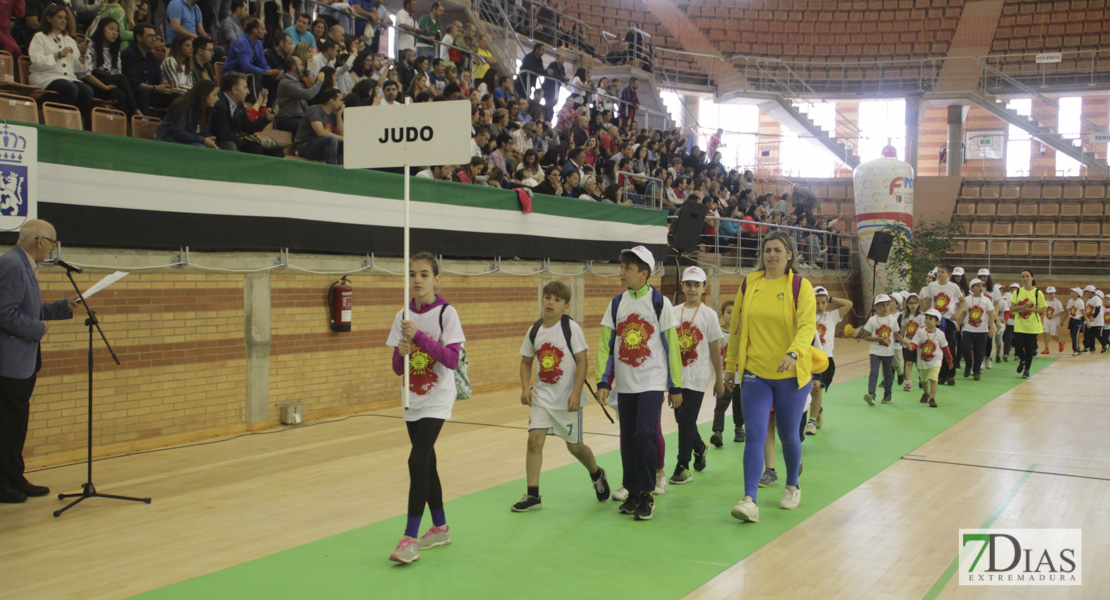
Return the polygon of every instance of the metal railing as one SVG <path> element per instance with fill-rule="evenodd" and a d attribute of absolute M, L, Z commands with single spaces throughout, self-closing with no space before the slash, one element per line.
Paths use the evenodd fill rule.
<path fill-rule="evenodd" d="M 623 176 L 630 180 L 646 182 L 644 186 L 644 192 L 640 192 L 634 189 L 633 190 L 638 196 L 644 200 L 644 206 L 654 209 L 659 209 L 663 208 L 664 180 L 643 174 L 625 171 L 615 171 L 618 179 Z M 626 184 L 624 188 L 635 187 Z"/>
<path fill-rule="evenodd" d="M 974 256 L 986 263 L 981 266 L 994 270 L 999 267 L 1013 267 L 1025 269 L 1034 268 L 1039 276 L 1042 272 L 1047 276 L 1063 273 L 1091 273 L 1104 274 L 1110 252 L 1110 242 L 1104 241 L 1101 236 L 1081 237 L 961 237 L 951 238 L 957 242 L 969 245 L 975 241 L 985 244 L 985 251 L 978 248 L 972 251 L 963 246 L 963 251 L 950 253 L 955 257 Z M 1014 243 L 1025 245 L 1015 250 Z M 1100 243 L 1103 248 L 1100 254 Z"/>
<path fill-rule="evenodd" d="M 707 217 L 706 224 L 713 227 L 715 233 L 702 235 L 699 263 L 707 259 L 717 266 L 733 266 L 737 268 L 752 268 L 756 266 L 764 237 L 772 230 L 785 231 L 795 242 L 795 265 L 804 270 L 821 272 L 825 274 L 855 270 L 855 256 L 858 246 L 858 236 L 831 230 L 823 230 L 723 217 Z M 737 223 L 736 237 L 721 235 L 720 226 L 722 222 Z M 757 228 L 754 234 L 743 230 L 744 225 Z M 676 220 L 678 215 L 671 215 L 668 220 Z"/>
<path fill-rule="evenodd" d="M 1037 63 L 1036 59 L 1039 54 L 1034 52 L 980 56 L 979 63 L 988 65 L 1014 79 L 1028 81 L 1039 80 L 1041 88 L 1078 86 L 1093 87 L 1100 85 L 1110 85 L 1110 50 L 1106 49 L 1085 50 L 1056 52 L 1060 55 L 1060 61 L 1052 63 Z"/>

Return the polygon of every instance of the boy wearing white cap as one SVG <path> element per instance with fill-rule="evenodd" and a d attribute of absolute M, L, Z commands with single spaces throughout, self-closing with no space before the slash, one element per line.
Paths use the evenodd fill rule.
<path fill-rule="evenodd" d="M 994 308 L 993 301 L 983 294 L 985 284 L 979 279 L 974 279 L 970 282 L 971 294 L 966 299 L 964 306 L 957 315 L 957 321 L 962 324 L 962 342 L 961 347 L 964 354 L 964 378 L 974 375 L 974 380 L 978 381 L 981 377 L 981 369 L 985 354 L 987 337 L 993 337 L 995 329 Z"/>
<path fill-rule="evenodd" d="M 885 294 L 879 294 L 874 301 L 875 314 L 870 317 L 863 327 L 862 339 L 870 342 L 870 370 L 868 382 L 868 392 L 863 397 L 869 406 L 874 406 L 878 375 L 881 367 L 883 377 L 882 386 L 885 392 L 881 403 L 888 404 L 892 402 L 892 390 L 894 381 L 893 362 L 895 353 L 900 348 L 895 342 L 900 336 L 897 319 L 888 312 L 892 300 Z"/>
<path fill-rule="evenodd" d="M 647 282 L 655 266 L 654 256 L 645 246 L 638 246 L 621 252 L 620 281 L 628 289 L 613 299 L 602 319 L 602 330 L 597 359 L 598 402 L 607 402 L 611 391 L 618 394 L 623 485 L 629 494 L 618 510 L 623 514 L 633 514 L 636 520 L 647 520 L 653 517 L 658 454 L 657 434 L 664 398 L 669 392 L 669 403 L 674 409 L 682 405 L 682 363 L 676 329 L 678 324 L 670 301 Z"/>
<path fill-rule="evenodd" d="M 811 404 L 810 417 L 804 431 L 806 435 L 815 435 L 823 425 L 823 392 L 831 386 L 835 372 L 835 364 L 833 356 L 837 326 L 854 305 L 850 300 L 832 297 L 826 288 L 817 285 L 814 289 L 816 301 L 816 333 L 820 348 L 827 354 L 829 361 L 828 367 L 823 373 L 814 376 L 814 384 L 811 391 Z"/>
<path fill-rule="evenodd" d="M 960 286 L 949 279 L 950 265 L 938 265 L 936 269 L 937 273 L 937 279 L 926 287 L 921 296 L 922 307 L 926 309 L 935 308 L 942 318 L 940 326 L 947 341 L 947 345 L 954 348 L 956 344 L 957 327 L 953 319 L 964 302 L 964 296 Z M 955 385 L 954 374 L 954 367 L 949 367 L 946 363 L 941 366 L 939 377 L 939 384 Z"/>
<path fill-rule="evenodd" d="M 1002 298 L 1002 319 L 1005 325 L 1002 338 L 1002 359 L 1004 362 L 1008 361 L 1013 342 L 1014 329 L 1015 321 L 1014 321 L 1012 296 L 1021 286 L 1016 283 L 1011 283 L 1009 287 L 1008 291 L 1004 292 Z"/>
<path fill-rule="evenodd" d="M 1056 298 L 1056 290 L 1054 286 L 1048 286 L 1045 291 L 1047 305 L 1043 321 L 1043 340 L 1045 348 L 1040 354 L 1050 354 L 1049 338 L 1054 339 L 1058 345 L 1060 354 L 1064 352 L 1064 343 L 1058 335 L 1058 330 L 1060 323 L 1061 316 L 1064 311 L 1063 304 Z"/>
<path fill-rule="evenodd" d="M 910 341 L 910 349 L 918 351 L 918 362 L 919 376 L 925 384 L 925 391 L 920 401 L 922 403 L 928 403 L 930 407 L 938 407 L 936 399 L 939 375 L 942 363 L 952 364 L 951 354 L 945 336 L 938 328 L 941 318 L 940 312 L 935 309 L 931 309 L 925 312 L 925 326 L 916 333 L 914 339 Z"/>
<path fill-rule="evenodd" d="M 690 470 L 690 461 L 693 454 L 693 470 L 702 471 L 706 466 L 706 454 L 707 446 L 698 433 L 697 422 L 706 388 L 714 375 L 714 397 L 724 396 L 725 390 L 721 349 L 721 341 L 724 337 L 714 310 L 702 302 L 706 286 L 706 272 L 697 266 L 690 266 L 683 272 L 682 281 L 685 303 L 672 309 L 678 321 L 677 335 L 682 363 L 682 404 L 674 409 L 675 417 L 678 427 L 678 456 L 674 473 L 669 483 L 682 485 L 693 480 Z"/>
<path fill-rule="evenodd" d="M 978 278 L 984 283 L 984 295 L 991 299 L 994 307 L 994 318 L 996 322 L 995 335 L 988 337 L 985 354 L 984 368 L 990 370 L 993 365 L 992 359 L 997 347 L 1001 347 L 1001 337 L 1004 327 L 1000 320 L 1001 314 L 1001 309 L 1002 291 L 1001 287 L 995 284 L 988 268 L 980 268 L 977 274 Z"/>
<path fill-rule="evenodd" d="M 1103 307 L 1102 300 L 1096 296 L 1097 289 L 1092 285 L 1087 285 L 1084 289 L 1083 299 L 1085 304 L 1084 309 L 1085 324 L 1084 343 L 1084 351 L 1093 353 L 1095 349 L 1095 342 L 1100 339 L 1103 325 Z"/>
<path fill-rule="evenodd" d="M 1085 303 L 1082 298 L 1083 292 L 1082 288 L 1075 287 L 1069 289 L 1070 297 L 1066 306 L 1066 310 L 1069 318 L 1069 322 L 1068 326 L 1072 344 L 1072 356 L 1078 356 L 1082 354 L 1082 350 L 1080 346 L 1080 334 L 1082 333 L 1084 325 Z"/>

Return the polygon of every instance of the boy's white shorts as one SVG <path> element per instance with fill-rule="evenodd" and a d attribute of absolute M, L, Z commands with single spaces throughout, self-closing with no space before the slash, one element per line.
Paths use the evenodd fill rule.
<path fill-rule="evenodd" d="M 583 440 L 582 429 L 582 410 L 573 411 L 557 410 L 534 406 L 530 408 L 529 430 L 544 429 L 548 430 L 549 435 L 556 435 L 571 444 L 581 444 Z"/>

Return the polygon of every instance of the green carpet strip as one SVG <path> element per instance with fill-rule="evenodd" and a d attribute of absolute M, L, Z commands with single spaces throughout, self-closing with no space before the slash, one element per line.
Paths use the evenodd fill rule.
<path fill-rule="evenodd" d="M 446 509 L 454 543 L 424 551 L 419 562 L 404 567 L 386 560 L 405 528 L 403 515 L 137 596 L 145 600 L 194 599 L 375 598 L 521 598 L 543 599 L 635 597 L 641 600 L 680 598 L 844 495 L 974 411 L 1022 382 L 1009 363 L 1003 363 L 976 382 L 958 377 L 957 387 L 941 387 L 937 409 L 919 403 L 920 392 L 894 391 L 894 404 L 869 407 L 862 400 L 867 377 L 835 384 L 827 397 L 825 427 L 803 443 L 802 504 L 795 512 L 777 508 L 786 479 L 780 449 L 777 460 L 780 483 L 759 491 L 760 523 L 744 524 L 730 517 L 729 509 L 742 495 L 742 445 L 726 441 L 724 449 L 710 449 L 707 469 L 684 486 L 670 486 L 667 495 L 657 498 L 655 518 L 645 523 L 617 514 L 617 502 L 596 502 L 586 471 L 577 463 L 545 472 L 541 479 L 544 507 L 538 511 L 516 514 L 508 509 L 524 493 L 522 479 L 447 502 Z M 597 457 L 619 486 L 621 468 L 618 451 Z M 667 436 L 668 477 L 673 468 L 677 434 Z M 546 452 L 564 452 L 560 440 L 551 437 Z M 1037 359 L 1033 371 L 1045 368 L 1052 359 Z M 699 427 L 707 441 L 710 424 Z M 521 433 L 521 474 L 525 435 Z M 427 514 L 421 533 L 431 523 Z"/>

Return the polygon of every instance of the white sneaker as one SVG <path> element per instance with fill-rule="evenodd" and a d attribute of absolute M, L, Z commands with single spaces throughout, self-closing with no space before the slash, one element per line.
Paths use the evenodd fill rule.
<path fill-rule="evenodd" d="M 390 555 L 389 560 L 404 564 L 409 564 L 419 559 L 418 542 L 414 537 L 402 537 L 394 553 Z"/>
<path fill-rule="evenodd" d="M 657 470 L 656 482 L 656 486 L 653 495 L 662 495 L 666 494 L 667 490 L 667 479 L 665 473 L 661 470 Z"/>
<path fill-rule="evenodd" d="M 629 493 L 625 487 L 621 486 L 621 487 L 612 493 L 612 500 L 614 501 L 623 502 L 628 499 Z"/>
<path fill-rule="evenodd" d="M 801 494 L 799 487 L 789 485 L 785 487 L 783 496 L 779 507 L 786 510 L 793 510 L 799 507 Z"/>
<path fill-rule="evenodd" d="M 875 404 L 875 400 L 873 395 L 869 393 L 865 393 L 863 397 L 864 401 L 870 406 L 874 406 Z"/>
<path fill-rule="evenodd" d="M 816 435 L 817 431 L 816 420 L 810 420 L 807 424 L 804 431 L 805 435 Z"/>
<path fill-rule="evenodd" d="M 433 526 L 419 539 L 417 544 L 418 550 L 426 550 L 437 546 L 448 545 L 451 543 L 451 539 L 448 526 Z"/>
<path fill-rule="evenodd" d="M 736 504 L 731 510 L 731 515 L 735 518 L 742 521 L 755 523 L 759 521 L 759 508 L 750 496 L 746 496 Z"/>
<path fill-rule="evenodd" d="M 985 359 L 985 363 L 984 368 L 990 370 L 988 369 L 992 369 L 993 363 L 992 359 L 989 357 Z"/>

